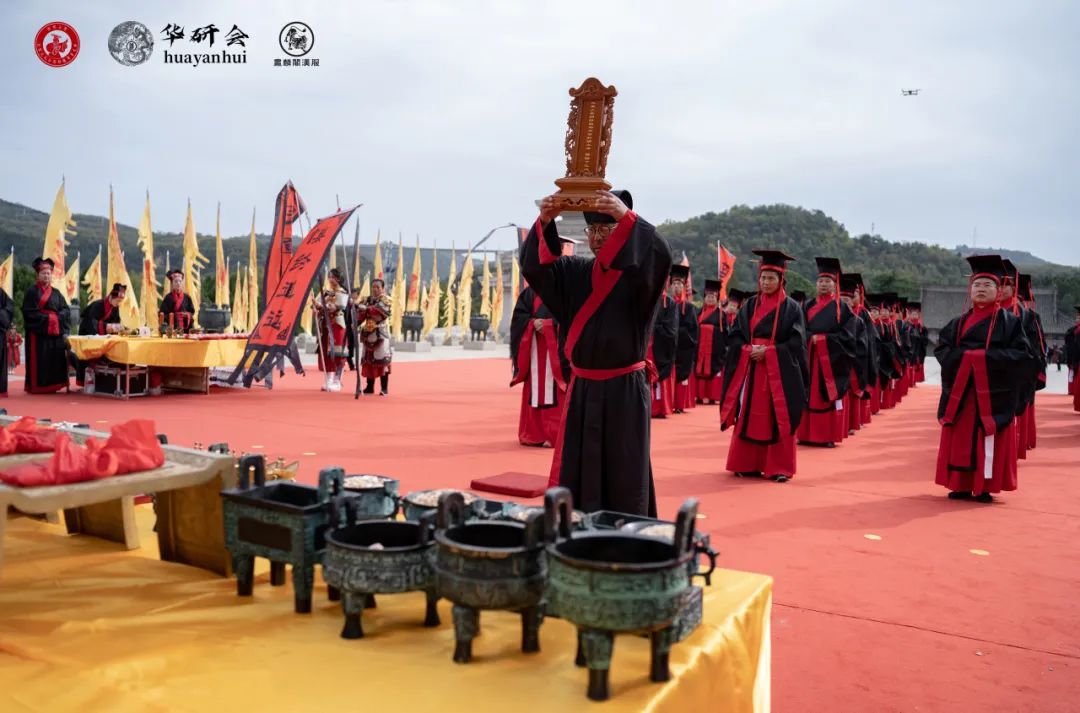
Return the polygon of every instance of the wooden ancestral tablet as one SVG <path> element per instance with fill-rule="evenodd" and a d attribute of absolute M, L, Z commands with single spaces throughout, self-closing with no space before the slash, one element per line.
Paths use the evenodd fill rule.
<path fill-rule="evenodd" d="M 610 190 L 612 186 L 605 178 L 606 167 L 611 138 L 614 99 L 618 92 L 614 86 L 605 86 L 595 78 L 588 78 L 576 89 L 570 88 L 569 93 L 572 98 L 565 141 L 566 177 L 554 181 L 560 190 L 554 195 L 561 209 L 565 211 L 585 211 L 595 209 L 597 190 Z"/>

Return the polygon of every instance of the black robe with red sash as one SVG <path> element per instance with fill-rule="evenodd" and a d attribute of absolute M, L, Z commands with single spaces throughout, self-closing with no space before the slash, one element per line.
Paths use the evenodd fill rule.
<path fill-rule="evenodd" d="M 178 331 L 187 332 L 191 329 L 195 310 L 191 298 L 185 293 L 177 293 L 170 291 L 163 297 L 159 311 L 163 318 L 165 328 L 171 326 Z"/>
<path fill-rule="evenodd" d="M 81 313 L 78 331 L 79 336 L 92 335 L 107 335 L 107 325 L 121 323 L 120 310 L 112 306 L 106 297 L 90 303 L 85 311 Z M 75 359 L 76 377 L 76 383 L 80 386 L 84 384 L 86 367 L 91 363 L 88 361 Z"/>
<path fill-rule="evenodd" d="M 687 300 L 677 304 L 678 316 L 678 336 L 676 345 L 675 370 L 677 383 L 687 381 L 694 372 L 698 349 L 699 335 L 698 312 L 695 306 Z"/>
<path fill-rule="evenodd" d="M 650 455 L 650 420 L 649 379 L 645 357 L 658 302 L 672 263 L 671 249 L 650 224 L 630 211 L 619 221 L 596 258 L 561 256 L 562 247 L 554 221 L 542 229 L 537 220 L 522 246 L 520 257 L 522 274 L 560 324 L 567 330 L 565 349 L 572 367 L 562 431 L 554 453 L 551 480 L 570 489 L 576 506 L 585 511 L 608 509 L 627 513 L 655 515 L 656 509 Z"/>
<path fill-rule="evenodd" d="M 1016 446 L 1013 424 L 1024 387 L 1016 375 L 1026 369 L 1031 356 L 1031 349 L 1019 319 L 1004 309 L 996 307 L 979 314 L 971 310 L 951 321 L 941 330 L 934 354 L 941 365 L 942 391 L 937 415 L 943 429 L 939 448 L 936 482 L 951 490 L 978 493 L 1016 489 Z"/>
<path fill-rule="evenodd" d="M 25 348 L 26 362 L 25 390 L 30 393 L 39 394 L 56 392 L 68 386 L 68 358 L 65 338 L 69 330 L 69 309 L 66 301 L 58 290 L 48 287 L 44 290 L 36 283 L 26 291 L 22 306 L 26 336 Z"/>
<path fill-rule="evenodd" d="M 826 300 L 815 298 L 806 303 L 804 310 L 807 334 L 807 353 L 810 372 L 808 414 L 803 420 L 799 438 L 814 443 L 834 443 L 845 438 L 847 431 L 847 422 L 841 406 L 852 385 L 852 374 L 856 364 L 856 332 L 859 321 L 849 307 L 837 298 Z"/>
<path fill-rule="evenodd" d="M 900 378 L 902 374 L 902 365 L 900 355 L 900 349 L 894 326 L 887 320 L 879 320 L 876 326 L 878 350 L 878 362 L 879 386 L 884 389 L 893 380 Z"/>
<path fill-rule="evenodd" d="M 758 445 L 771 445 L 779 442 L 782 434 L 788 437 L 795 433 L 802 419 L 808 398 L 809 373 L 805 339 L 805 327 L 802 309 L 792 298 L 785 298 L 776 310 L 771 310 L 760 317 L 755 326 L 751 326 L 760 295 L 754 295 L 745 302 L 728 334 L 728 345 L 724 371 L 724 383 L 721 402 L 721 430 L 736 424 L 735 436 Z M 758 411 L 753 402 L 753 389 L 743 387 L 754 384 L 757 378 L 767 379 L 771 406 L 771 423 L 754 423 L 753 414 Z M 752 344 L 766 344 L 766 358 L 756 363 L 749 358 Z M 779 320 L 774 331 L 774 321 L 778 312 Z"/>
<path fill-rule="evenodd" d="M 872 342 L 870 332 L 872 325 L 869 321 L 869 316 L 861 310 L 855 313 L 855 355 L 852 367 L 852 389 L 858 400 L 865 400 L 869 398 L 868 389 L 870 385 L 871 347 Z"/>
<path fill-rule="evenodd" d="M 564 404 L 568 365 L 565 372 L 561 354 L 564 343 L 563 332 L 534 290 L 527 286 L 518 297 L 510 322 L 510 349 L 513 375 L 509 386 L 523 384 L 519 423 L 519 441 L 526 445 L 556 444 L 561 421 L 561 408 Z M 543 321 L 543 329 L 538 333 L 535 328 L 535 320 Z"/>
<path fill-rule="evenodd" d="M 668 379 L 676 369 L 677 357 L 679 348 L 680 322 L 677 303 L 673 299 L 661 300 L 655 320 L 652 335 L 652 355 L 659 383 Z"/>
<path fill-rule="evenodd" d="M 698 385 L 696 397 L 719 400 L 721 383 L 712 381 L 720 376 L 724 362 L 726 347 L 726 319 L 722 309 L 718 306 L 714 307 L 704 306 L 699 316 L 699 340 L 694 372 Z"/>
<path fill-rule="evenodd" d="M 0 395 L 7 396 L 8 382 L 9 355 L 8 348 L 8 332 L 14 323 L 14 302 L 4 290 L 0 287 Z"/>

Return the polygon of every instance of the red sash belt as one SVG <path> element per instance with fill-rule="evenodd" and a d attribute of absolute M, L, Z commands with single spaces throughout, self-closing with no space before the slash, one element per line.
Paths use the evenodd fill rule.
<path fill-rule="evenodd" d="M 646 370 L 650 383 L 655 383 L 658 377 L 655 365 L 652 361 L 643 360 L 628 366 L 608 369 L 587 369 L 572 365 L 572 371 L 575 377 L 595 381 L 604 381 L 642 370 Z"/>

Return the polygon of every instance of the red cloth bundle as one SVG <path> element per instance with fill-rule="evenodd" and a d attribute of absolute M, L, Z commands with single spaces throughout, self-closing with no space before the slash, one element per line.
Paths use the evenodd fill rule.
<path fill-rule="evenodd" d="M 164 453 L 156 437 L 154 421 L 137 419 L 116 426 L 105 443 L 91 437 L 84 446 L 74 443 L 66 433 L 55 431 L 55 448 L 53 457 L 49 461 L 21 464 L 0 472 L 0 480 L 6 484 L 22 487 L 34 487 L 66 484 L 99 479 L 157 468 L 164 464 Z"/>
<path fill-rule="evenodd" d="M 40 453 L 53 452 L 59 432 L 50 427 L 39 425 L 34 417 L 24 417 L 19 420 L 0 430 L 0 456 L 25 453 Z"/>

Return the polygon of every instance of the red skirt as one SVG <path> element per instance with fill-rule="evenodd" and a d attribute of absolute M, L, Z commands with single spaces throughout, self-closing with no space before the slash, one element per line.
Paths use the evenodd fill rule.
<path fill-rule="evenodd" d="M 977 423 L 973 397 L 968 395 L 960 406 L 954 426 L 942 426 L 937 463 L 935 482 L 955 492 L 970 492 L 977 496 L 984 492 L 993 493 L 1015 490 L 1017 486 L 1017 440 L 1014 423 L 992 436 L 987 436 Z"/>
<path fill-rule="evenodd" d="M 533 446 L 554 446 L 559 433 L 563 408 L 565 404 L 565 394 L 559 393 L 555 396 L 556 405 L 542 408 L 534 407 L 530 404 L 531 389 L 530 376 L 523 383 L 519 422 L 519 442 L 524 445 Z"/>
<path fill-rule="evenodd" d="M 850 391 L 845 397 L 845 407 L 844 411 L 847 415 L 847 423 L 849 436 L 851 431 L 860 431 L 863 423 L 862 418 L 863 412 L 862 405 L 864 401 Z"/>
<path fill-rule="evenodd" d="M 747 430 L 753 433 L 769 433 L 776 424 L 776 419 L 769 390 L 767 373 L 764 368 L 753 369 L 753 379 L 748 388 L 750 400 L 756 407 L 751 410 L 744 410 L 733 428 L 726 465 L 726 469 L 732 472 L 760 472 L 767 476 L 784 475 L 793 479 L 796 468 L 796 441 L 792 434 L 780 432 L 778 442 L 771 444 L 761 444 L 746 440 L 740 436 L 744 425 L 741 419 L 752 418 L 757 422 L 752 422 Z"/>
<path fill-rule="evenodd" d="M 674 396 L 674 386 L 672 377 L 658 381 L 650 386 L 651 399 L 651 413 L 652 417 L 665 417 L 673 412 Z"/>
<path fill-rule="evenodd" d="M 340 365 L 345 365 L 346 339 L 345 327 L 335 323 L 331 325 L 334 347 L 329 347 L 325 332 L 320 334 L 321 344 L 318 359 L 318 370 L 336 372 Z M 329 359 L 324 359 L 324 355 L 329 354 Z"/>
<path fill-rule="evenodd" d="M 867 407 L 871 416 L 880 413 L 882 401 L 882 394 L 881 387 L 877 384 L 875 384 L 870 387 L 870 399 L 866 402 L 868 406 Z M 869 421 L 869 418 L 865 420 Z"/>
<path fill-rule="evenodd" d="M 889 380 L 881 389 L 881 409 L 890 409 L 895 407 L 899 401 L 895 387 L 896 380 Z"/>
<path fill-rule="evenodd" d="M 722 375 L 718 375 L 709 379 L 695 378 L 696 397 L 704 401 L 720 402 L 723 383 Z"/>
<path fill-rule="evenodd" d="M 1035 405 L 1033 402 L 1028 408 L 1025 413 L 1027 417 L 1026 440 L 1026 449 L 1031 450 L 1036 449 L 1037 433 L 1035 411 Z"/>
<path fill-rule="evenodd" d="M 1073 392 L 1073 405 L 1074 411 L 1080 412 L 1080 387 L 1077 386 L 1074 379 Z"/>
<path fill-rule="evenodd" d="M 925 367 L 923 362 L 918 362 L 914 367 L 914 377 L 915 383 L 921 383 L 925 382 Z"/>
<path fill-rule="evenodd" d="M 682 382 L 674 381 L 674 408 L 684 410 L 688 410 L 696 407 L 696 403 L 695 399 L 697 390 L 694 375 L 691 374 L 685 384 Z"/>

